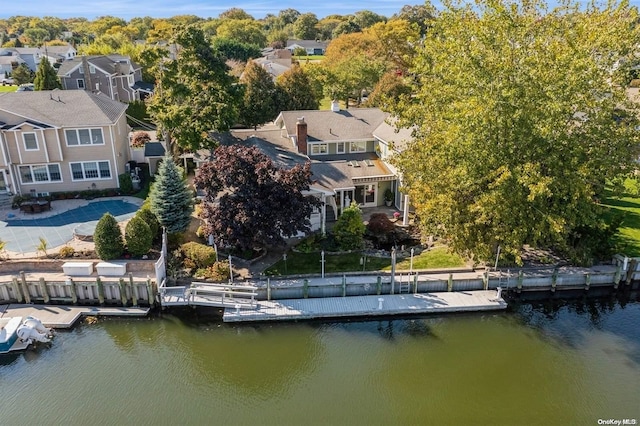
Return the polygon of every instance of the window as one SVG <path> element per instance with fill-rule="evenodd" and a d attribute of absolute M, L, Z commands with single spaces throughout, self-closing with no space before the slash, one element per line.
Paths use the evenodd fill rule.
<path fill-rule="evenodd" d="M 28 165 L 19 167 L 21 182 L 23 183 L 35 183 L 58 182 L 62 181 L 59 164 L 41 164 L 39 165 Z"/>
<path fill-rule="evenodd" d="M 328 153 L 328 148 L 326 143 L 319 143 L 317 144 L 311 144 L 311 155 L 323 155 Z"/>
<path fill-rule="evenodd" d="M 97 162 L 92 162 L 70 163 L 72 178 L 74 180 L 88 180 L 107 179 L 111 178 L 110 166 L 108 161 L 101 161 Z"/>
<path fill-rule="evenodd" d="M 129 86 L 133 86 L 135 82 L 134 80 L 134 76 L 133 74 L 129 74 L 128 77 L 128 84 Z"/>
<path fill-rule="evenodd" d="M 30 151 L 34 150 L 38 150 L 38 145 L 37 138 L 35 133 L 23 133 L 22 136 L 23 136 L 24 146 L 25 150 Z"/>
<path fill-rule="evenodd" d="M 103 145 L 104 141 L 102 131 L 102 129 L 98 128 L 96 129 L 71 129 L 65 130 L 65 134 L 67 142 L 67 146 L 90 145 Z"/>
<path fill-rule="evenodd" d="M 84 81 L 83 79 L 77 79 L 77 85 L 78 89 L 83 89 L 85 88 Z"/>
<path fill-rule="evenodd" d="M 96 70 L 94 66 L 92 65 L 90 65 L 89 68 L 91 74 L 95 74 L 96 72 Z"/>
<path fill-rule="evenodd" d="M 79 68 L 79 72 L 80 74 L 84 74 L 84 66 L 80 66 Z"/>
<path fill-rule="evenodd" d="M 340 154 L 344 154 L 345 152 L 345 142 L 338 142 L 337 145 L 337 153 Z"/>
<path fill-rule="evenodd" d="M 364 141 L 360 141 L 362 142 L 351 142 L 350 145 L 350 152 L 365 152 L 366 150 L 366 142 Z"/>

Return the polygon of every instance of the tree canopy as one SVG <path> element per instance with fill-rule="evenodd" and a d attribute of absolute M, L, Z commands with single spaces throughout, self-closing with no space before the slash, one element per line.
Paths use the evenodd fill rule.
<path fill-rule="evenodd" d="M 298 165 L 290 169 L 281 169 L 257 148 L 238 145 L 218 147 L 214 153 L 215 160 L 204 164 L 197 171 L 195 185 L 206 193 L 202 216 L 205 220 L 207 234 L 213 235 L 217 243 L 234 247 L 244 250 L 285 244 L 285 239 L 310 229 L 309 217 L 312 211 L 319 203 L 315 197 L 305 196 L 304 191 L 309 189 L 311 173 L 309 163 Z"/>
<path fill-rule="evenodd" d="M 272 120 L 276 117 L 277 113 L 276 109 L 277 105 L 276 87 L 271 75 L 264 69 L 254 61 L 250 61 L 247 65 L 241 80 L 244 86 L 244 90 L 243 101 L 240 108 L 239 117 L 240 121 L 247 126 L 256 128 L 268 121 Z"/>
<path fill-rule="evenodd" d="M 224 57 L 210 46 L 201 30 L 193 26 L 189 26 L 177 32 L 173 42 L 181 46 L 176 60 L 165 61 L 158 71 L 155 94 L 151 98 L 148 105 L 148 112 L 161 129 L 173 153 L 173 140 L 184 149 L 196 150 L 200 148 L 212 148 L 217 144 L 210 136 L 211 132 L 225 132 L 236 122 L 238 106 L 241 98 L 241 91 L 236 82 L 235 78 L 230 75 Z"/>
<path fill-rule="evenodd" d="M 424 231 L 447 238 L 455 250 L 485 260 L 494 257 L 498 247 L 517 262 L 523 244 L 556 248 L 575 259 L 588 262 L 591 252 L 579 242 L 599 231 L 603 225 L 598 200 L 606 183 L 630 171 L 638 156 L 637 105 L 629 100 L 624 87 L 612 83 L 611 74 L 617 63 L 633 55 L 638 47 L 638 11 L 626 2 L 611 2 L 603 9 L 572 4 L 549 11 L 543 2 L 535 1 L 520 4 L 502 0 L 480 0 L 473 6 L 447 5 L 432 25 L 418 51 L 412 73 L 415 77 L 412 99 L 403 98 L 392 110 L 401 117 L 400 125 L 415 128 L 415 138 L 396 159 L 404 184 Z"/>

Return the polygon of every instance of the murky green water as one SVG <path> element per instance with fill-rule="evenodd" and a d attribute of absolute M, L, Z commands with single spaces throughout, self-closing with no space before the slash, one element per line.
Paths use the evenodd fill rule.
<path fill-rule="evenodd" d="M 604 302 L 557 304 L 551 306 L 523 304 L 508 313 L 437 317 L 388 321 L 240 326 L 225 326 L 210 320 L 187 320 L 168 315 L 151 320 L 110 320 L 60 333 L 52 347 L 0 359 L 0 425 L 247 424 L 303 425 L 446 424 L 598 424 L 598 419 L 640 419 L 640 302 L 621 303 L 611 300 Z"/>

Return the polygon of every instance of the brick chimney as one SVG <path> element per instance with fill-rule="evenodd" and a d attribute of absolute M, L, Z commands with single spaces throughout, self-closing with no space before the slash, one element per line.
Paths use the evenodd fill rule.
<path fill-rule="evenodd" d="M 298 152 L 307 155 L 307 124 L 303 116 L 297 119 L 296 128 L 296 135 Z"/>

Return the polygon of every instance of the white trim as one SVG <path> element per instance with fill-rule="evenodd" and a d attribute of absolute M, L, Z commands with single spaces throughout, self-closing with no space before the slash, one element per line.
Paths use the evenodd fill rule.
<path fill-rule="evenodd" d="M 116 175 L 117 188 L 120 189 L 120 183 L 118 168 L 118 164 L 116 156 L 115 147 L 115 136 L 113 130 L 113 126 L 109 126 L 109 131 L 111 138 L 111 144 L 112 152 L 114 163 L 114 167 L 116 172 L 115 177 Z"/>
<path fill-rule="evenodd" d="M 61 168 L 60 163 L 41 163 L 39 164 L 25 164 L 17 165 L 20 183 L 21 185 L 44 184 L 59 183 L 63 183 L 62 171 Z M 45 167 L 47 174 L 48 180 L 44 181 L 36 181 L 35 176 L 33 170 L 34 167 Z M 51 180 L 51 175 L 49 169 L 50 166 L 58 166 L 58 172 L 60 176 L 60 180 Z M 28 167 L 29 169 L 32 180 L 31 182 L 24 182 L 21 170 L 24 167 Z"/>
<path fill-rule="evenodd" d="M 308 148 L 309 154 L 307 155 L 328 155 L 329 153 L 329 144 L 326 142 L 315 142 L 313 143 L 308 143 Z M 325 149 L 325 152 L 320 152 L 314 153 L 313 150 L 314 147 L 318 147 L 320 149 L 323 145 Z"/>
<path fill-rule="evenodd" d="M 5 146 L 6 140 L 6 136 L 4 136 L 4 134 L 0 132 L 0 148 L 1 146 L 4 162 L 4 166 L 10 166 L 11 162 L 11 161 L 8 149 Z"/>
<path fill-rule="evenodd" d="M 21 134 L 23 142 L 23 146 L 25 151 L 39 151 L 40 147 L 39 146 L 37 134 L 34 130 L 34 132 L 21 132 Z M 27 135 L 33 135 L 35 140 L 35 145 L 37 146 L 34 148 L 28 148 L 27 146 L 27 142 L 25 136 Z"/>
<path fill-rule="evenodd" d="M 346 142 L 342 141 L 338 142 L 336 142 L 336 154 L 345 154 L 346 152 Z M 342 145 L 342 150 L 341 152 L 338 148 L 341 143 Z"/>
<path fill-rule="evenodd" d="M 48 148 L 46 142 L 45 134 L 44 133 L 44 129 L 40 129 L 41 137 L 42 135 L 43 148 L 45 155 L 46 162 L 49 163 L 50 161 L 49 155 L 48 152 Z"/>
<path fill-rule="evenodd" d="M 57 141 L 58 149 L 60 157 L 61 162 L 64 159 L 61 147 L 61 143 L 59 135 L 59 130 L 64 130 L 62 129 L 55 129 L 55 132 Z"/>
<path fill-rule="evenodd" d="M 102 127 L 85 127 L 87 128 L 79 127 L 74 128 L 70 128 L 64 129 L 66 146 L 71 148 L 82 147 L 86 147 L 98 145 L 100 146 L 106 144 L 104 137 L 104 133 Z M 88 144 L 81 144 L 80 133 L 81 130 L 85 130 L 89 131 L 90 143 Z M 66 132 L 69 131 L 75 131 L 76 133 L 78 144 L 74 144 L 70 145 Z M 101 135 L 102 143 L 94 143 L 92 137 L 92 130 L 99 130 Z"/>
<path fill-rule="evenodd" d="M 18 137 L 17 138 L 18 133 L 14 131 L 13 132 L 14 138 L 16 146 L 16 149 L 18 153 L 19 157 L 19 161 L 22 165 L 23 161 L 21 153 L 21 150 L 19 146 Z"/>
<path fill-rule="evenodd" d="M 360 153 L 367 152 L 367 141 L 353 141 L 349 142 L 349 153 Z M 352 150 L 352 145 L 355 144 L 361 144 L 359 143 L 364 143 L 364 149 L 362 150 Z"/>
<path fill-rule="evenodd" d="M 71 177 L 72 181 L 76 182 L 87 181 L 105 180 L 109 180 L 113 179 L 113 174 L 111 168 L 110 162 L 107 160 L 95 160 L 91 161 L 77 161 L 68 163 Z M 96 165 L 96 169 L 98 173 L 98 177 L 91 177 L 87 178 L 85 169 L 84 164 L 88 163 L 93 163 Z M 83 178 L 79 179 L 74 177 L 72 165 L 74 164 L 80 164 L 82 170 Z M 107 163 L 109 167 L 109 177 L 100 177 L 100 167 L 99 163 Z"/>

